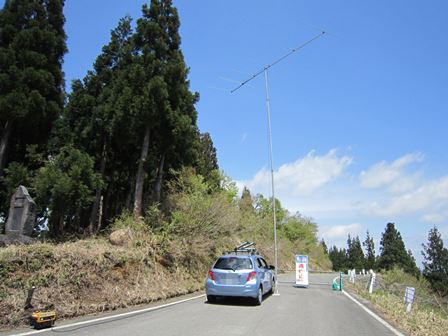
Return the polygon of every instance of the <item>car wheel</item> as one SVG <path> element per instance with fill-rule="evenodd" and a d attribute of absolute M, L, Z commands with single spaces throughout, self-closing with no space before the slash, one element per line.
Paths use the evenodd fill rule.
<path fill-rule="evenodd" d="M 256 299 L 255 300 L 255 304 L 257 305 L 261 305 L 263 300 L 263 291 L 261 286 L 258 291 L 258 294 Z"/>
<path fill-rule="evenodd" d="M 216 297 L 212 295 L 207 295 L 207 299 L 208 303 L 215 303 L 216 301 Z"/>

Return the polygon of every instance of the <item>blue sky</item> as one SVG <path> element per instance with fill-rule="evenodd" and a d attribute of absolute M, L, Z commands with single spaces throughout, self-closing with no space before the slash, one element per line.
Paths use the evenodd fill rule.
<path fill-rule="evenodd" d="M 428 230 L 435 224 L 439 227 L 447 244 L 448 230 L 448 66 L 447 21 L 448 3 L 442 0 L 429 1 L 297 1 L 238 0 L 215 1 L 174 1 L 181 16 L 182 47 L 190 72 L 191 88 L 200 93 L 201 99 L 197 106 L 200 130 L 210 132 L 217 148 L 220 167 L 241 186 L 247 185 L 253 193 L 262 192 L 269 197 L 267 128 L 264 95 L 264 84 L 262 76 L 231 95 L 230 90 L 261 68 L 324 30 L 326 35 L 271 69 L 269 74 L 273 130 L 273 143 L 277 196 L 288 209 L 313 217 L 320 226 L 320 235 L 330 244 L 344 245 L 348 233 L 364 238 L 367 229 L 375 236 L 378 253 L 380 235 L 389 221 L 395 222 L 407 245 L 420 261 L 421 243 L 426 242 Z M 64 70 L 68 87 L 72 79 L 82 78 L 109 39 L 110 31 L 125 14 L 138 19 L 143 1 L 95 0 L 67 0 L 65 10 L 69 52 L 65 58 Z"/>

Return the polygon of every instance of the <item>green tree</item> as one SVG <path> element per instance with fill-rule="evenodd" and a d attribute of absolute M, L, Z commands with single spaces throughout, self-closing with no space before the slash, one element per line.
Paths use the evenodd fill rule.
<path fill-rule="evenodd" d="M 341 271 L 345 272 L 348 268 L 347 265 L 347 261 L 346 257 L 347 253 L 346 249 L 339 249 L 335 246 L 331 247 L 328 254 L 329 256 L 330 261 L 332 262 L 334 272 L 335 271 Z"/>
<path fill-rule="evenodd" d="M 309 245 L 318 245 L 317 234 L 317 225 L 309 218 L 303 217 L 298 213 L 292 216 L 286 213 L 286 215 L 279 227 L 280 232 L 289 240 L 292 242 L 301 241 L 305 242 Z"/>
<path fill-rule="evenodd" d="M 348 245 L 347 252 L 347 263 L 350 268 L 354 268 L 355 269 L 360 270 L 364 268 L 364 254 L 362 249 L 360 240 L 358 236 L 355 238 L 351 238 L 349 234 L 348 236 L 347 245 Z"/>
<path fill-rule="evenodd" d="M 262 194 L 257 194 L 254 201 L 255 205 L 255 210 L 258 215 L 262 218 L 273 218 L 273 207 L 272 198 L 270 199 L 265 198 Z M 281 224 L 287 215 L 287 210 L 283 208 L 280 201 L 276 197 L 275 201 L 276 217 L 277 224 Z M 300 214 L 297 215 L 300 217 Z"/>
<path fill-rule="evenodd" d="M 405 245 L 402 238 L 400 233 L 395 227 L 395 223 L 388 223 L 380 241 L 380 255 L 378 259 L 378 269 L 382 269 L 389 270 L 395 267 L 398 267 L 409 273 L 414 274 L 417 268 L 414 261 L 406 250 Z"/>
<path fill-rule="evenodd" d="M 424 258 L 423 265 L 423 275 L 430 283 L 435 290 L 444 296 L 448 295 L 448 249 L 444 247 L 444 245 L 441 234 L 435 226 L 429 231 L 427 244 L 422 244 L 423 249 L 422 254 Z"/>
<path fill-rule="evenodd" d="M 38 168 L 42 166 L 44 162 L 42 155 L 37 150 L 37 145 L 28 145 L 26 153 L 23 162 L 10 162 L 7 168 L 5 168 L 2 180 L 4 188 L 0 193 L 5 202 L 1 207 L 7 209 L 10 205 L 10 197 L 16 190 L 19 185 L 27 186 L 28 191 L 34 195 L 33 180 Z"/>
<path fill-rule="evenodd" d="M 352 248 L 352 238 L 350 234 L 348 234 L 347 242 L 347 246 L 345 259 L 346 259 L 346 266 L 349 268 L 353 268 L 352 262 L 351 261 L 350 252 Z"/>
<path fill-rule="evenodd" d="M 168 182 L 168 187 L 170 191 L 170 202 L 175 207 L 172 209 L 171 222 L 166 229 L 173 234 L 182 237 L 182 241 L 186 241 L 190 248 L 195 245 L 200 245 L 203 251 L 205 244 L 209 244 L 219 237 L 228 236 L 238 226 L 235 220 L 239 218 L 236 214 L 236 208 L 227 198 L 223 190 L 215 190 L 207 184 L 202 176 L 196 174 L 194 169 L 190 168 L 185 168 L 178 172 L 172 174 L 177 177 Z M 205 254 L 210 253 L 205 250 Z"/>
<path fill-rule="evenodd" d="M 94 191 L 101 183 L 100 178 L 94 171 L 94 163 L 92 158 L 87 154 L 70 146 L 61 149 L 60 153 L 56 156 L 47 161 L 46 165 L 39 170 L 35 179 L 35 185 L 37 196 L 37 204 L 41 205 L 46 204 L 48 209 L 47 213 L 50 233 L 54 236 L 59 236 L 65 232 L 72 232 L 77 233 L 80 227 L 81 215 L 82 210 L 91 206 L 93 199 Z"/>
<path fill-rule="evenodd" d="M 254 207 L 253 205 L 254 201 L 251 194 L 249 189 L 245 187 L 244 186 L 241 197 L 239 201 L 239 209 L 243 212 L 247 212 L 254 213 Z"/>
<path fill-rule="evenodd" d="M 416 264 L 416 261 L 411 250 L 409 248 L 407 252 L 408 258 L 408 262 L 406 266 L 404 267 L 404 271 L 410 274 L 412 274 L 418 278 L 420 277 L 421 273 L 419 269 Z"/>
<path fill-rule="evenodd" d="M 322 238 L 320 243 L 323 249 L 325 254 L 328 255 L 328 249 L 326 244 L 323 238 Z"/>
<path fill-rule="evenodd" d="M 63 91 L 64 84 L 62 68 L 63 56 L 67 50 L 65 42 L 66 38 L 63 27 L 65 20 L 63 13 L 64 0 L 7 0 L 0 14 L 0 66 L 2 70 L 0 76 L 0 128 L 1 132 L 0 147 L 0 178 L 3 174 L 3 170 L 9 163 L 14 161 L 22 163 L 26 154 L 26 147 L 31 144 L 37 144 L 40 152 L 45 152 L 48 140 L 54 122 L 61 112 L 64 98 Z"/>
<path fill-rule="evenodd" d="M 199 96 L 189 91 L 188 72 L 180 46 L 181 41 L 179 31 L 180 22 L 177 11 L 170 0 L 152 0 L 150 6 L 143 5 L 142 10 L 143 15 L 137 22 L 136 32 L 133 39 L 134 45 L 134 50 L 131 61 L 125 64 L 125 68 L 121 71 L 118 79 L 120 92 L 120 98 L 117 103 L 126 111 L 131 124 L 130 136 L 135 140 L 135 148 L 140 152 L 135 177 L 135 186 L 133 211 L 134 217 L 137 221 L 142 214 L 144 187 L 149 172 L 158 170 L 156 194 L 160 189 L 163 172 L 181 165 L 186 157 L 193 157 L 190 144 L 194 144 L 197 130 L 195 126 L 197 116 L 194 106 Z"/>
<path fill-rule="evenodd" d="M 370 235 L 369 231 L 367 231 L 366 238 L 363 244 L 364 247 L 366 252 L 365 259 L 365 268 L 366 270 L 375 269 L 375 259 L 376 261 L 375 250 L 374 241 L 372 237 Z"/>
<path fill-rule="evenodd" d="M 98 223 L 100 203 L 104 190 L 106 190 L 115 197 L 107 196 L 108 203 L 116 203 L 117 197 L 126 198 L 127 193 L 123 192 L 122 181 L 129 181 L 129 173 L 132 167 L 128 162 L 135 162 L 137 158 L 130 149 L 134 147 L 129 141 L 129 136 L 123 136 L 122 128 L 127 128 L 127 121 L 121 110 L 116 105 L 116 96 L 114 96 L 114 89 L 118 72 L 128 58 L 132 51 L 131 38 L 132 34 L 130 17 L 124 17 L 111 33 L 111 38 L 109 43 L 103 47 L 102 52 L 95 61 L 93 71 L 89 71 L 83 81 L 75 80 L 72 84 L 72 92 L 69 97 L 69 101 L 62 118 L 58 121 L 55 134 L 52 142 L 55 151 L 65 144 L 71 144 L 75 147 L 88 153 L 95 159 L 95 168 L 105 183 L 104 189 L 96 189 L 95 200 L 90 211 L 88 228 L 90 233 L 98 232 L 102 223 Z M 106 221 L 112 216 L 102 216 Z M 121 201 L 120 207 L 123 208 L 125 201 Z"/>
<path fill-rule="evenodd" d="M 208 132 L 199 135 L 198 141 L 197 158 L 197 172 L 203 176 L 207 182 L 207 183 L 216 188 L 219 188 L 220 178 L 217 157 L 216 149 L 213 144 L 212 138 Z"/>

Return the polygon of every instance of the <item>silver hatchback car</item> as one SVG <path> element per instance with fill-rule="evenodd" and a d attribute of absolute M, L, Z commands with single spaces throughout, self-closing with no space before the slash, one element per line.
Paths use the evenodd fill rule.
<path fill-rule="evenodd" d="M 214 303 L 218 297 L 248 297 L 254 299 L 255 304 L 260 305 L 263 299 L 263 295 L 267 293 L 273 293 L 275 284 L 274 266 L 268 266 L 263 257 L 257 254 L 250 254 L 242 255 L 235 252 L 218 258 L 210 270 L 205 284 L 208 303 Z"/>

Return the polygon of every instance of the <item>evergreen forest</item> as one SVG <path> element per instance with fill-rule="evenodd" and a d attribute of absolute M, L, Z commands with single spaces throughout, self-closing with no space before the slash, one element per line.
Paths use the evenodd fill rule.
<path fill-rule="evenodd" d="M 190 167 L 215 189 L 221 188 L 222 177 L 219 172 L 216 152 L 210 134 L 200 132 L 197 125 L 197 112 L 195 106 L 199 99 L 199 93 L 190 91 L 188 77 L 189 69 L 184 60 L 179 32 L 180 22 L 177 11 L 170 0 L 155 0 L 143 5 L 141 17 L 134 21 L 129 17 L 123 17 L 111 32 L 110 39 L 85 76 L 70 83 L 70 93 L 66 95 L 62 63 L 67 51 L 63 9 L 65 0 L 7 0 L 0 14 L 0 112 L 0 221 L 4 227 L 10 204 L 10 198 L 19 185 L 25 185 L 38 206 L 38 222 L 35 229 L 48 229 L 49 235 L 54 238 L 70 235 L 92 235 L 106 229 L 115 218 L 125 212 L 132 214 L 135 220 L 140 220 L 149 206 L 156 204 L 162 209 L 166 209 L 166 185 L 181 168 Z"/>

